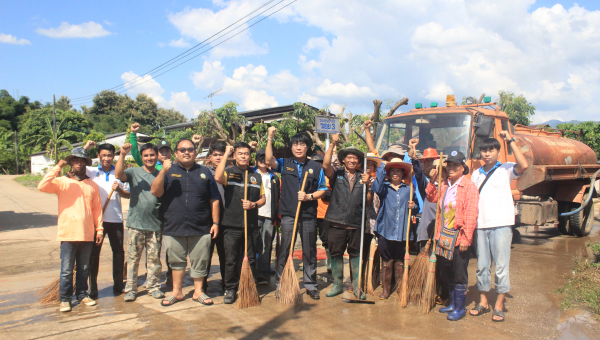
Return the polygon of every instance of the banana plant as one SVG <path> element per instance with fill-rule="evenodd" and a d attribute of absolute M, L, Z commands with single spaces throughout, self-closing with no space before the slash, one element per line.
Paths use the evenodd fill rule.
<path fill-rule="evenodd" d="M 49 118 L 46 118 L 46 128 L 42 130 L 40 134 L 29 137 L 22 141 L 21 143 L 25 145 L 46 145 L 46 147 L 49 152 L 49 157 L 52 163 L 56 164 L 57 159 L 56 158 L 59 153 L 61 147 L 66 147 L 72 150 L 73 146 L 66 138 L 75 137 L 81 140 L 85 135 L 81 132 L 67 130 L 65 129 L 66 119 L 62 120 L 58 125 L 56 131 L 54 131 L 52 124 Z"/>

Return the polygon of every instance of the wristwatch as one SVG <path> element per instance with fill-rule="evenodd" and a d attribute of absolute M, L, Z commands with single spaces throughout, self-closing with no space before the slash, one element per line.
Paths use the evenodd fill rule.
<path fill-rule="evenodd" d="M 514 135 L 511 139 L 507 140 L 507 144 L 509 144 L 509 145 L 513 142 L 517 140 L 515 138 Z"/>
<path fill-rule="evenodd" d="M 256 202 L 252 202 L 254 203 L 254 208 L 257 208 L 257 203 Z"/>
<path fill-rule="evenodd" d="M 314 197 L 312 193 L 310 195 L 310 200 L 314 200 Z"/>

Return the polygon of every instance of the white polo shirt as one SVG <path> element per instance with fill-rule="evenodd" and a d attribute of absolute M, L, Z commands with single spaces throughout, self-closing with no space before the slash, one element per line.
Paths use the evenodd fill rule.
<path fill-rule="evenodd" d="M 110 192 L 111 192 L 114 181 L 118 181 L 121 188 L 126 191 L 129 191 L 129 187 L 128 183 L 123 183 L 115 178 L 115 168 L 113 164 L 111 171 L 106 173 L 100 165 L 97 167 L 86 167 L 86 175 L 98 185 L 103 208 L 107 199 Z M 103 215 L 103 222 L 119 223 L 123 223 L 123 218 L 121 202 L 121 197 L 117 191 L 115 190 L 112 195 L 110 200 Z"/>
<path fill-rule="evenodd" d="M 515 173 L 515 167 L 516 163 L 509 162 L 499 165 L 485 185 L 481 191 L 479 196 L 478 229 L 482 229 L 514 225 L 515 221 L 515 216 L 514 203 L 510 186 L 511 182 L 521 176 Z M 487 176 L 479 169 L 473 173 L 471 178 L 474 184 L 479 188 Z"/>
<path fill-rule="evenodd" d="M 264 205 L 258 209 L 258 215 L 262 217 L 272 218 L 271 205 L 271 174 L 268 172 L 263 174 L 257 167 L 255 171 L 262 175 L 262 182 L 264 190 L 266 201 L 265 205 Z"/>

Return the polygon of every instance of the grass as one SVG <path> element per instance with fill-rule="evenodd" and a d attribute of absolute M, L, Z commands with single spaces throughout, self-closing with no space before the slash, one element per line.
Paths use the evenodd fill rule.
<path fill-rule="evenodd" d="M 588 245 L 595 257 L 591 260 L 582 260 L 576 259 L 574 269 L 567 277 L 567 282 L 556 291 L 565 295 L 561 304 L 562 309 L 566 309 L 575 307 L 587 309 L 600 316 L 600 243 L 588 244 Z"/>
<path fill-rule="evenodd" d="M 38 183 L 42 180 L 43 176 L 41 175 L 22 175 L 24 176 L 19 176 L 14 178 L 15 181 L 25 186 L 30 187 L 37 187 Z"/>

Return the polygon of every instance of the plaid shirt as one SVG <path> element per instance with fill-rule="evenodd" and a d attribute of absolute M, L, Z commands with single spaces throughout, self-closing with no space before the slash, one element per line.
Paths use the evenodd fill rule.
<path fill-rule="evenodd" d="M 454 227 L 456 229 L 460 229 L 456 245 L 465 245 L 470 246 L 472 242 L 474 230 L 476 229 L 478 214 L 478 204 L 479 196 L 478 189 L 472 181 L 464 176 L 458 186 L 456 201 L 457 204 Z M 436 203 L 438 195 L 437 187 L 430 181 L 426 189 L 427 199 L 431 202 Z M 439 239 L 441 232 L 441 219 L 438 219 L 436 226 L 436 239 Z M 440 191 L 444 193 L 448 187 L 448 183 L 444 183 Z M 441 204 L 438 204 L 438 209 L 442 209 Z"/>

